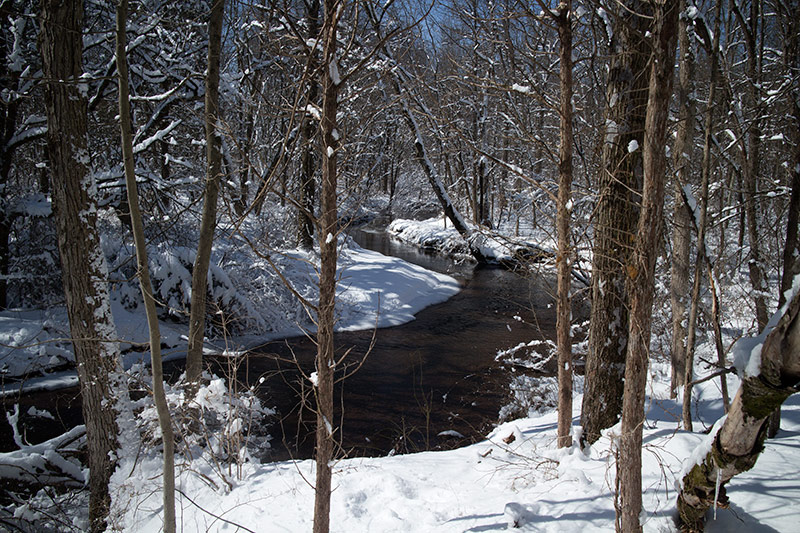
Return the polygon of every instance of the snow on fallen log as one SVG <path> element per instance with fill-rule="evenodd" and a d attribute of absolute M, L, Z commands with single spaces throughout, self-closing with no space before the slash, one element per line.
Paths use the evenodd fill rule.
<path fill-rule="evenodd" d="M 85 425 L 80 425 L 63 434 L 44 442 L 33 445 L 22 444 L 20 449 L 9 452 L 0 453 L 0 478 L 17 482 L 53 485 L 58 484 L 81 487 L 85 484 L 85 477 L 83 468 L 77 460 L 68 458 L 71 455 L 75 455 L 85 439 Z M 15 428 L 16 418 L 13 414 L 7 414 L 9 420 Z"/>

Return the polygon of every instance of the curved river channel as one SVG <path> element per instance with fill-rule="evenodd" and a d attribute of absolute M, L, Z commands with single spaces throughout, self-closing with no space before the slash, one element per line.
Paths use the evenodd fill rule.
<path fill-rule="evenodd" d="M 381 233 L 358 231 L 352 236 L 363 247 L 402 259 L 455 277 L 462 286 L 462 291 L 445 302 L 424 309 L 416 315 L 416 319 L 404 325 L 370 331 L 336 333 L 337 353 L 351 352 L 347 357 L 351 370 L 363 360 L 359 370 L 337 386 L 336 408 L 343 450 L 350 455 L 376 455 L 460 446 L 482 438 L 497 420 L 500 409 L 508 397 L 509 372 L 495 361 L 496 352 L 545 337 L 553 338 L 555 319 L 550 289 L 540 276 L 523 277 L 504 268 L 456 263 L 440 255 L 424 252 Z M 312 456 L 314 415 L 309 408 L 301 406 L 300 397 L 309 393 L 291 353 L 307 374 L 313 371 L 314 344 L 304 337 L 266 344 L 248 358 L 247 380 L 252 381 L 255 376 L 269 376 L 262 386 L 267 394 L 267 405 L 276 407 L 282 417 L 272 430 L 275 459 Z"/>
<path fill-rule="evenodd" d="M 381 233 L 356 230 L 352 236 L 363 247 L 400 258 L 457 278 L 463 290 L 448 301 L 423 309 L 412 323 L 370 331 L 336 333 L 335 342 L 339 355 L 349 350 L 347 372 L 364 360 L 356 372 L 337 385 L 335 406 L 342 447 L 348 455 L 379 455 L 455 447 L 481 439 L 496 422 L 500 408 L 507 401 L 510 372 L 494 360 L 497 352 L 537 339 L 554 337 L 555 318 L 548 278 L 537 275 L 524 277 L 500 267 L 458 264 L 442 256 L 424 252 Z M 310 339 L 299 337 L 270 342 L 250 352 L 237 374 L 243 382 L 258 383 L 258 391 L 266 406 L 274 407 L 279 415 L 270 422 L 269 432 L 273 436 L 271 452 L 265 460 L 312 457 L 315 416 L 303 400 L 311 391 L 299 368 L 307 374 L 312 371 L 316 348 Z M 57 435 L 65 428 L 81 423 L 79 393 L 74 389 L 26 395 L 14 399 L 24 413 L 32 404 L 52 411 L 58 420 L 41 427 L 26 427 L 31 443 Z M 8 423 L 0 431 L 0 449 L 14 449 Z M 225 371 L 226 361 L 216 359 L 217 373 Z M 176 375 L 184 365 L 168 364 Z M 10 412 L 12 405 L 3 405 Z"/>

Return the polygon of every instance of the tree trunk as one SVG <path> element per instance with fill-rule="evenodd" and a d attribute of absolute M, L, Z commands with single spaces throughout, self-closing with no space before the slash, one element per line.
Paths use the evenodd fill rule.
<path fill-rule="evenodd" d="M 771 413 L 781 405 L 789 396 L 797 391 L 800 384 L 800 290 L 773 318 L 757 339 L 741 339 L 735 348 L 746 357 L 754 357 L 760 347 L 760 367 L 757 374 L 744 373 L 742 382 L 725 421 L 713 441 L 710 452 L 686 474 L 678 501 L 679 516 L 686 530 L 699 532 L 703 530 L 706 511 L 717 501 L 724 503 L 727 499 L 724 486 L 736 475 L 753 467 L 763 448 L 763 443 L 766 437 L 766 422 Z"/>
<path fill-rule="evenodd" d="M 628 308 L 625 290 L 625 268 L 628 264 L 636 228 L 638 195 L 642 186 L 642 149 L 648 86 L 648 62 L 650 44 L 644 33 L 650 29 L 650 14 L 647 2 L 627 0 L 620 4 L 613 18 L 615 22 L 608 82 L 605 135 L 600 173 L 598 180 L 599 192 L 595 214 L 592 277 L 592 304 L 588 351 L 585 370 L 585 388 L 581 420 L 584 443 L 591 444 L 599 438 L 601 430 L 617 424 L 622 408 L 623 381 L 628 327 Z"/>
<path fill-rule="evenodd" d="M 213 0 L 208 28 L 209 40 L 205 100 L 205 115 L 207 167 L 204 200 L 197 252 L 192 273 L 192 287 L 188 347 L 186 363 L 186 399 L 191 401 L 198 389 L 202 371 L 203 345 L 206 315 L 207 279 L 216 223 L 217 204 L 222 167 L 221 141 L 219 127 L 219 91 L 221 36 L 224 12 L 224 0 Z"/>
<path fill-rule="evenodd" d="M 89 169 L 90 161 L 87 139 L 87 101 L 79 79 L 83 75 L 82 56 L 83 5 L 81 1 L 43 0 L 41 4 L 41 20 L 40 43 L 45 83 L 45 102 L 48 126 L 47 142 L 52 173 L 52 197 L 61 261 L 64 291 L 82 398 L 82 409 L 87 431 L 90 494 L 89 515 L 91 531 L 104 531 L 110 503 L 108 481 L 115 467 L 115 455 L 119 444 L 117 419 L 127 399 L 127 390 L 123 379 L 118 346 L 113 342 L 117 337 L 110 306 L 107 282 L 107 268 L 97 229 L 97 187 Z"/>
<path fill-rule="evenodd" d="M 620 489 L 620 517 L 617 530 L 629 533 L 642 530 L 640 519 L 642 508 L 642 438 L 648 359 L 650 348 L 652 309 L 655 291 L 655 266 L 662 229 L 666 162 L 665 147 L 673 78 L 678 12 L 678 0 L 655 1 L 653 52 L 646 117 L 643 153 L 644 177 L 641 212 L 634 250 L 627 268 L 627 290 L 630 297 L 630 313 L 619 455 L 617 463 L 617 473 Z"/>
<path fill-rule="evenodd" d="M 316 479 L 313 533 L 327 533 L 330 527 L 331 465 L 334 454 L 335 434 L 333 412 L 333 399 L 335 360 L 333 332 L 334 321 L 337 251 L 338 242 L 337 183 L 337 160 L 338 146 L 336 130 L 340 83 L 337 58 L 337 35 L 338 19 L 343 9 L 343 0 L 324 0 L 324 23 L 322 33 L 324 50 L 323 67 L 320 72 L 323 93 L 322 114 L 320 123 L 322 172 L 321 206 L 319 240 L 320 254 L 319 299 L 317 314 L 317 347 L 316 368 L 318 380 L 315 390 L 317 415 L 316 442 Z"/>
<path fill-rule="evenodd" d="M 0 59 L 0 90 L 9 96 L 0 99 L 0 310 L 5 310 L 8 306 L 8 280 L 10 256 L 9 238 L 13 221 L 13 215 L 7 211 L 8 207 L 8 185 L 15 149 L 9 146 L 9 141 L 13 138 L 16 128 L 20 96 L 14 96 L 17 90 L 20 73 L 16 70 L 9 68 L 8 55 L 13 45 L 13 39 L 11 28 L 7 27 L 11 24 L 11 2 L 3 2 L 0 6 Z"/>
<path fill-rule="evenodd" d="M 390 66 L 387 70 L 395 93 L 398 97 L 402 115 L 414 139 L 415 158 L 429 182 L 447 218 L 452 222 L 454 227 L 465 240 L 472 256 L 480 263 L 486 263 L 487 259 L 482 252 L 476 241 L 476 236 L 469 227 L 460 213 L 453 204 L 442 180 L 430 157 L 423 139 L 422 133 L 411 106 L 412 100 L 422 107 L 423 115 L 434 116 L 421 100 L 415 99 L 409 87 L 410 76 L 406 73 L 393 57 L 385 42 L 381 41 L 381 55 L 386 59 Z M 381 20 L 366 4 L 367 13 L 374 30 L 380 38 L 381 32 Z M 463 176 L 463 171 L 458 174 Z"/>
<path fill-rule="evenodd" d="M 314 242 L 314 224 L 313 217 L 316 192 L 315 179 L 316 168 L 314 136 L 317 126 L 313 117 L 304 116 L 304 121 L 301 127 L 303 140 L 303 153 L 301 161 L 300 183 L 298 185 L 298 244 L 302 249 L 312 250 Z M 306 67 L 306 77 L 308 84 L 308 91 L 307 104 L 317 106 L 319 86 L 316 76 L 318 62 L 315 58 L 317 52 L 315 47 L 309 47 L 309 55 Z M 307 36 L 309 40 L 316 41 L 319 37 L 319 0 L 314 0 L 306 4 Z"/>
<path fill-rule="evenodd" d="M 711 76 L 708 100 L 705 112 L 704 137 L 699 216 L 697 223 L 697 250 L 688 325 L 686 355 L 684 369 L 684 378 L 683 407 L 682 411 L 683 427 L 688 431 L 692 431 L 691 399 L 692 395 L 692 387 L 696 333 L 696 324 L 700 303 L 700 292 L 704 269 L 708 260 L 705 240 L 709 187 L 711 168 L 711 144 L 713 123 L 714 119 L 713 114 L 717 80 L 721 6 L 722 2 L 717 2 L 715 10 L 714 35 L 709 53 L 711 62 Z"/>
<path fill-rule="evenodd" d="M 671 397 L 676 398 L 678 388 L 684 384 L 687 333 L 685 324 L 689 289 L 689 274 L 691 239 L 692 214 L 683 198 L 682 188 L 691 184 L 691 165 L 694 140 L 695 108 L 693 92 L 694 60 L 694 48 L 689 38 L 689 20 L 685 17 L 681 17 L 679 23 L 679 42 L 680 46 L 679 63 L 679 116 L 674 150 L 676 174 L 674 181 L 674 194 L 672 260 L 670 293 L 672 316 L 671 367 Z M 681 12 L 686 10 L 686 0 L 681 0 L 680 5 Z"/>
<path fill-rule="evenodd" d="M 128 9 L 128 0 L 120 0 L 117 7 L 116 32 L 116 60 L 119 79 L 118 88 L 121 138 L 127 195 L 137 259 L 137 273 L 144 302 L 149 332 L 154 400 L 162 434 L 163 450 L 163 482 L 164 532 L 175 533 L 175 516 L 174 439 L 172 424 L 163 384 L 160 331 L 155 302 L 153 295 L 147 257 L 146 244 L 136 182 L 133 152 L 131 115 L 129 95 L 128 68 L 126 52 L 126 24 Z"/>
<path fill-rule="evenodd" d="M 433 190 L 446 216 L 452 223 L 454 227 L 466 241 L 473 257 L 480 263 L 485 263 L 487 259 L 475 243 L 475 235 L 467 225 L 461 214 L 453 204 L 437 170 L 430 158 L 422 137 L 422 133 L 411 108 L 405 84 L 398 74 L 392 70 L 392 79 L 395 92 L 399 97 L 403 116 L 414 138 L 415 159 L 419 163 Z"/>
<path fill-rule="evenodd" d="M 783 271 L 779 299 L 779 307 L 785 303 L 786 294 L 791 288 L 794 277 L 800 273 L 800 237 L 799 233 L 800 225 L 800 78 L 795 75 L 791 98 L 792 119 L 791 124 L 791 139 L 794 146 L 794 163 L 791 167 L 791 195 L 787 218 L 786 240 L 783 255 Z M 800 67 L 800 19 L 800 2 L 794 2 L 787 33 L 785 56 L 786 70 L 790 72 L 797 72 Z"/>
<path fill-rule="evenodd" d="M 761 129 L 760 108 L 761 63 L 758 56 L 758 24 L 762 17 L 760 0 L 753 0 L 750 4 L 751 11 L 746 21 L 735 1 L 731 5 L 744 36 L 746 52 L 746 69 L 748 79 L 744 93 L 745 111 L 750 111 L 752 116 L 746 130 L 748 134 L 747 150 L 741 150 L 746 228 L 750 249 L 748 264 L 749 275 L 753 289 L 753 295 L 756 311 L 756 317 L 759 329 L 764 327 L 768 319 L 765 294 L 764 277 L 761 261 L 758 206 L 756 202 L 760 164 Z"/>
<path fill-rule="evenodd" d="M 795 75 L 793 89 L 791 93 L 791 102 L 792 114 L 790 139 L 794 142 L 794 164 L 790 171 L 791 179 L 791 194 L 787 217 L 786 238 L 783 255 L 783 270 L 779 295 L 779 309 L 785 302 L 786 294 L 792 287 L 793 280 L 800 272 L 800 240 L 798 236 L 798 229 L 800 225 L 800 79 Z M 797 72 L 800 65 L 800 38 L 797 33 L 800 29 L 800 2 L 795 2 L 790 13 L 788 27 L 785 40 L 786 44 L 784 56 L 787 70 Z M 779 406 L 769 418 L 768 437 L 772 438 L 776 436 L 780 428 L 781 413 Z"/>
<path fill-rule="evenodd" d="M 556 318 L 558 361 L 558 447 L 568 447 L 572 445 L 571 429 L 572 423 L 572 385 L 573 378 L 571 336 L 571 303 L 570 299 L 571 279 L 571 259 L 572 255 L 570 247 L 571 189 L 573 174 L 572 147 L 573 143 L 572 114 L 572 96 L 573 92 L 572 75 L 572 0 L 564 0 L 558 7 L 557 21 L 560 45 L 560 137 L 559 160 L 559 188 L 557 202 L 557 235 L 558 243 L 557 266 L 557 313 Z"/>

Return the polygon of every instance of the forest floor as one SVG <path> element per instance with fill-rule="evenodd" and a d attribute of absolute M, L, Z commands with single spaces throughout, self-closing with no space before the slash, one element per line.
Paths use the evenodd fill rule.
<path fill-rule="evenodd" d="M 481 442 L 457 450 L 371 458 L 342 459 L 335 464 L 331 523 L 333 531 L 500 531 L 514 527 L 537 532 L 614 531 L 617 427 L 605 431 L 601 439 L 585 452 L 576 447 L 556 449 L 556 412 L 529 412 L 527 417 L 500 424 Z M 314 463 L 309 460 L 260 464 L 252 460 L 227 465 L 209 451 L 200 451 L 192 459 L 181 457 L 178 473 L 177 517 L 180 531 L 310 531 L 312 526 Z M 707 444 L 709 429 L 724 415 L 718 379 L 694 387 L 695 433 L 680 430 L 681 399 L 669 399 L 669 364 L 656 351 L 650 366 L 643 455 L 644 529 L 650 532 L 675 532 L 676 497 L 683 471 L 695 461 L 694 452 Z M 784 404 L 781 431 L 769 441 L 755 468 L 735 478 L 728 486 L 729 507 L 709 516 L 708 532 L 794 532 L 800 515 L 800 397 L 796 394 Z M 381 311 L 382 326 L 409 320 L 422 307 L 449 297 L 458 287 L 452 279 L 376 254 L 352 248 L 344 295 L 350 306 L 343 326 L 370 327 L 375 323 L 376 288 L 401 285 L 398 278 L 418 284 L 380 297 L 381 304 L 391 305 L 394 311 Z M 110 525 L 114 531 L 156 532 L 161 530 L 160 456 L 157 449 L 125 455 L 112 483 L 113 511 Z M 59 493 L 47 488 L 28 499 L 6 507 L 0 516 L 2 524 L 34 524 L 36 531 L 76 531 L 85 526 L 85 490 Z M 0 316 L 0 333 L 5 344 L 42 342 L 42 330 L 53 338 L 66 337 L 56 312 L 44 316 L 21 313 Z M 4 454 L 0 463 L 6 470 L 57 461 L 79 479 L 81 474 L 73 459 L 41 446 L 23 446 L 21 450 Z M 733 294 L 725 326 L 727 345 L 746 330 L 751 319 L 740 295 Z M 700 342 L 697 375 L 708 373 L 702 359 L 713 359 L 713 342 Z M 574 433 L 578 435 L 582 381 L 576 376 Z M 62 353 L 47 353 L 58 343 L 46 343 L 36 355 L 69 358 Z M 729 376 L 728 389 L 734 394 L 739 383 L 735 376 Z M 167 329 L 178 345 L 182 331 Z M 420 223 L 417 233 L 438 232 L 437 228 L 425 230 Z"/>

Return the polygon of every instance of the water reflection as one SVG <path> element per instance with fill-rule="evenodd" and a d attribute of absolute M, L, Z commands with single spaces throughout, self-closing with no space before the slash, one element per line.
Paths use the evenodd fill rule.
<path fill-rule="evenodd" d="M 338 333 L 335 338 L 339 353 L 349 352 L 346 360 L 351 370 L 366 357 L 359 371 L 338 385 L 337 403 L 343 448 L 351 455 L 380 454 L 452 447 L 481 438 L 494 422 L 505 399 L 508 375 L 494 363 L 497 351 L 550 334 L 554 329 L 554 315 L 548 290 L 539 278 L 525 278 L 501 268 L 455 263 L 439 255 L 425 253 L 379 233 L 359 232 L 353 237 L 363 247 L 395 256 L 458 278 L 463 290 L 446 302 L 423 309 L 409 324 L 372 331 Z M 301 400 L 311 392 L 298 367 L 308 373 L 312 371 L 315 348 L 310 339 L 296 338 L 263 346 L 249 358 L 247 379 L 252 380 L 263 374 L 268 375 L 264 389 L 269 404 L 277 407 L 282 416 L 282 432 L 277 427 L 273 434 L 284 442 L 275 446 L 275 458 L 310 456 L 313 448 L 313 412 Z"/>

